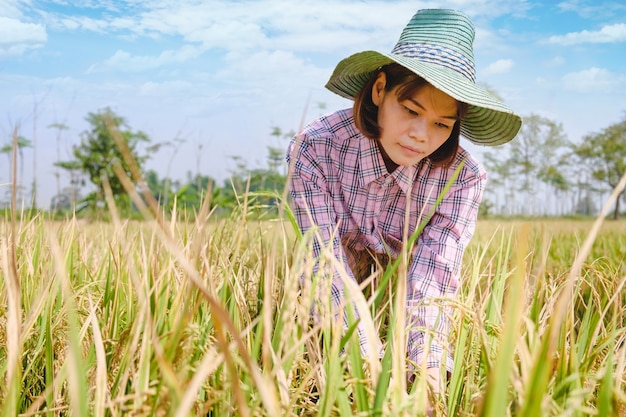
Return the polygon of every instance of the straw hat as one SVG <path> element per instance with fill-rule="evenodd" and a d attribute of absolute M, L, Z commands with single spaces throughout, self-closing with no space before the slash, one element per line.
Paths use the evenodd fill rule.
<path fill-rule="evenodd" d="M 326 85 L 329 90 L 345 98 L 354 99 L 357 94 L 380 67 L 395 62 L 411 70 L 434 86 L 457 100 L 468 104 L 468 111 L 461 124 L 461 134 L 474 143 L 489 146 L 500 145 L 513 139 L 520 129 L 522 121 L 520 117 L 498 99 L 476 84 L 473 50 L 472 46 L 475 32 L 473 24 L 466 14 L 453 10 L 427 9 L 418 11 L 404 29 L 397 44 L 390 53 L 371 51 L 360 52 L 340 61 Z"/>

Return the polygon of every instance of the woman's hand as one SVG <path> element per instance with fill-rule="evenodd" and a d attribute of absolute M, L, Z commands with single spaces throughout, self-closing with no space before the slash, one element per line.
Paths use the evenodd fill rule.
<path fill-rule="evenodd" d="M 441 377 L 441 370 L 438 368 L 428 368 L 426 374 L 427 382 L 430 387 L 431 394 L 428 398 L 427 411 L 427 417 L 435 417 L 435 404 L 433 404 L 433 398 L 437 398 L 443 393 L 444 389 L 443 381 Z"/>

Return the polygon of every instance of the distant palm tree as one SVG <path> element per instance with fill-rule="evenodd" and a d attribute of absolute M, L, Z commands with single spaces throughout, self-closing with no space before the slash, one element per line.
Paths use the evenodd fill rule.
<path fill-rule="evenodd" d="M 20 169 L 20 175 L 19 186 L 20 194 L 23 189 L 24 165 L 24 161 L 23 148 L 32 147 L 32 142 L 24 137 L 22 136 L 18 136 L 16 145 L 20 161 L 19 165 Z M 7 154 L 9 161 L 8 168 L 9 166 L 9 177 L 12 181 L 12 160 L 11 155 L 13 151 L 13 142 L 6 144 L 0 148 L 0 153 L 4 153 Z"/>
<path fill-rule="evenodd" d="M 48 128 L 53 129 L 57 129 L 56 142 L 56 148 L 57 158 L 56 162 L 57 164 L 61 162 L 60 153 L 60 145 L 62 132 L 69 129 L 65 124 L 61 123 L 53 123 L 48 126 Z M 56 164 L 56 170 L 55 174 L 56 178 L 57 194 L 61 194 L 60 179 L 60 173 L 59 169 L 60 167 Z"/>

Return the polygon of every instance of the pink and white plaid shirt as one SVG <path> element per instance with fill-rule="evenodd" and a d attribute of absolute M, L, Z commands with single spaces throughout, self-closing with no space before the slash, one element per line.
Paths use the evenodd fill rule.
<path fill-rule="evenodd" d="M 314 243 L 314 256 L 318 256 L 322 245 L 332 245 L 336 258 L 343 262 L 351 278 L 355 279 L 355 271 L 364 253 L 371 252 L 396 258 L 402 249 L 407 195 L 410 196 L 409 237 L 430 212 L 437 198 L 462 162 L 464 163 L 457 178 L 421 233 L 412 252 L 407 279 L 407 316 L 410 320 L 407 351 L 409 360 L 419 364 L 423 357 L 426 330 L 435 335 L 428 350 L 427 367 L 436 367 L 440 365 L 449 330 L 449 320 L 434 303 L 423 302 L 428 299 L 454 297 L 457 289 L 463 253 L 474 232 L 478 209 L 486 182 L 486 173 L 483 167 L 461 148 L 451 167 L 446 169 L 435 167 L 426 159 L 414 166 L 401 166 L 389 175 L 376 142 L 364 136 L 355 126 L 352 109 L 346 109 L 324 116 L 308 125 L 290 144 L 286 159 L 293 164 L 293 172 L 289 182 L 294 210 L 300 229 L 304 232 L 316 225 L 324 241 Z M 342 280 L 335 274 L 333 278 L 332 302 L 339 307 L 343 291 Z M 362 352 L 372 349 L 364 338 L 363 330 L 359 329 Z M 448 370 L 452 369 L 452 356 L 448 355 L 446 363 Z"/>

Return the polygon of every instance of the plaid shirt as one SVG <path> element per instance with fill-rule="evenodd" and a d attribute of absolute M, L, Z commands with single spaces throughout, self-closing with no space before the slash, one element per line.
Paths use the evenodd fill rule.
<path fill-rule="evenodd" d="M 437 198 L 462 162 L 464 163 L 457 178 L 421 233 L 412 252 L 407 274 L 408 359 L 418 364 L 423 360 L 424 344 L 428 334 L 433 336 L 426 360 L 428 368 L 440 366 L 449 330 L 449 319 L 435 303 L 429 303 L 428 299 L 454 297 L 457 289 L 463 253 L 474 232 L 478 208 L 486 181 L 486 173 L 483 167 L 461 148 L 451 167 L 446 169 L 435 167 L 426 159 L 414 166 L 400 166 L 389 175 L 376 142 L 364 136 L 355 126 L 352 109 L 346 109 L 325 116 L 311 123 L 290 144 L 286 159 L 294 165 L 289 184 L 295 213 L 300 229 L 304 232 L 313 226 L 317 227 L 323 241 L 314 243 L 314 256 L 319 256 L 322 245 L 332 245 L 336 258 L 343 262 L 351 279 L 357 279 L 356 273 L 364 254 L 373 253 L 397 257 L 402 249 L 407 195 L 411 197 L 408 229 L 409 237 L 430 212 Z M 331 295 L 334 306 L 342 306 L 343 287 L 341 279 L 335 271 Z M 372 349 L 365 338 L 363 329 L 359 329 L 363 354 Z M 446 362 L 449 371 L 452 367 L 452 358 L 449 353 Z"/>

